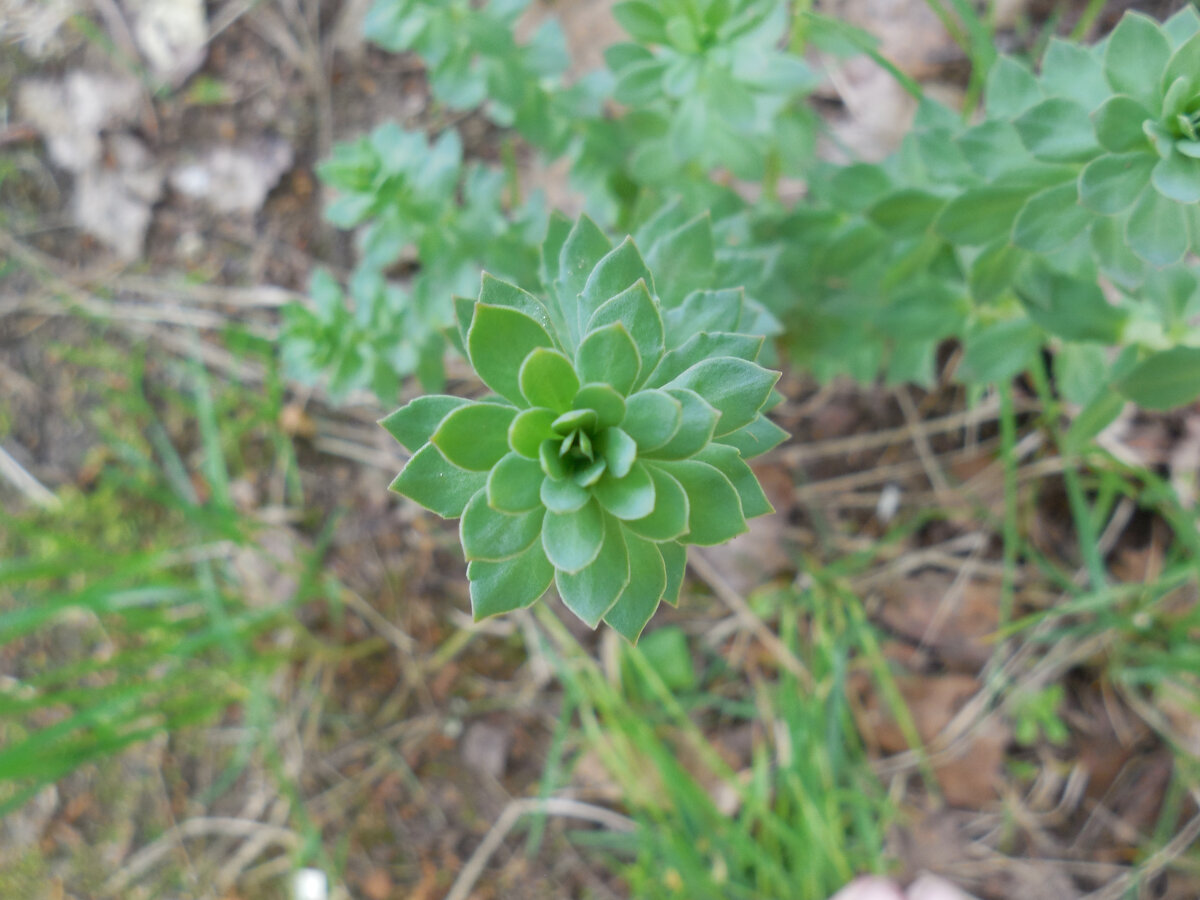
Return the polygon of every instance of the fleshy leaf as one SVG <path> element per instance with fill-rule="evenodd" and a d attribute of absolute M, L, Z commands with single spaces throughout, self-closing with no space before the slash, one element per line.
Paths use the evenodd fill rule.
<path fill-rule="evenodd" d="M 728 479 L 737 492 L 742 506 L 743 515 L 748 519 L 774 512 L 759 483 L 757 477 L 735 449 L 719 443 L 712 443 L 693 458 L 712 466 Z"/>
<path fill-rule="evenodd" d="M 485 272 L 482 276 L 480 293 L 478 300 L 478 304 L 504 307 L 518 311 L 532 318 L 546 331 L 553 333 L 555 328 L 547 309 L 540 300 L 517 286 L 492 276 Z M 464 331 L 470 326 L 471 322 L 467 321 Z"/>
<path fill-rule="evenodd" d="M 646 466 L 653 482 L 655 491 L 655 508 L 650 514 L 640 519 L 627 521 L 625 528 L 651 541 L 672 541 L 682 537 L 686 533 L 689 514 L 689 503 L 687 495 L 679 481 L 655 464 L 650 464 Z"/>
<path fill-rule="evenodd" d="M 652 246 L 647 254 L 647 263 L 657 275 L 655 289 L 667 308 L 678 306 L 691 291 L 709 287 L 715 264 L 715 250 L 710 215 L 704 213 L 665 235 Z"/>
<path fill-rule="evenodd" d="M 498 511 L 489 506 L 486 489 L 478 492 L 468 503 L 463 513 L 460 525 L 460 537 L 467 560 L 501 561 L 517 555 L 529 547 L 538 537 L 542 529 L 542 520 L 546 514 L 540 507 L 530 512 L 514 515 Z"/>
<path fill-rule="evenodd" d="M 748 530 L 737 490 L 727 478 L 711 465 L 693 459 L 659 464 L 681 484 L 689 499 L 689 509 L 687 543 L 706 546 L 721 544 Z"/>
<path fill-rule="evenodd" d="M 692 336 L 675 349 L 668 352 L 645 382 L 646 387 L 661 387 L 698 362 L 715 357 L 732 357 L 753 361 L 757 358 L 764 342 L 762 336 L 727 333 L 705 333 Z"/>
<path fill-rule="evenodd" d="M 1130 97 L 1122 95 L 1112 97 L 1100 106 L 1092 115 L 1097 138 L 1102 147 L 1113 153 L 1123 153 L 1148 150 L 1148 142 L 1143 127 L 1144 123 L 1152 118 L 1151 114 L 1142 104 Z"/>
<path fill-rule="evenodd" d="M 1080 201 L 1091 210 L 1106 215 L 1113 215 L 1128 209 L 1137 199 L 1149 181 L 1155 158 L 1145 153 L 1105 155 L 1091 162 L 1080 175 L 1079 186 Z"/>
<path fill-rule="evenodd" d="M 500 460 L 489 473 L 487 483 L 488 504 L 498 511 L 515 514 L 529 511 L 539 507 L 541 486 L 546 477 L 537 462 L 513 451 Z"/>
<path fill-rule="evenodd" d="M 667 587 L 667 573 L 660 546 L 625 532 L 624 538 L 629 558 L 630 581 L 614 605 L 604 616 L 604 621 L 631 642 L 635 643 L 656 610 Z"/>
<path fill-rule="evenodd" d="M 605 532 L 604 517 L 599 505 L 595 500 L 591 500 L 575 511 L 562 513 L 547 511 L 542 527 L 542 540 L 547 556 L 556 569 L 566 572 L 578 572 L 592 563 L 600 551 Z"/>
<path fill-rule="evenodd" d="M 626 475 L 620 478 L 615 477 L 609 472 L 605 472 L 592 488 L 593 495 L 609 514 L 623 520 L 636 520 L 644 518 L 654 510 L 656 493 L 654 483 L 645 466 L 636 462 Z"/>
<path fill-rule="evenodd" d="M 683 389 L 672 388 L 665 391 L 680 402 L 682 407 L 682 417 L 680 426 L 675 435 L 666 444 L 644 455 L 657 459 L 680 459 L 692 456 L 711 441 L 720 415 L 718 411 L 702 397 L 694 391 Z"/>
<path fill-rule="evenodd" d="M 1066 162 L 1089 158 L 1097 152 L 1093 128 L 1086 109 L 1073 101 L 1063 98 L 1053 98 L 1042 102 L 1028 110 L 1015 120 L 1014 124 L 1025 146 L 1035 158 L 1053 162 Z"/>
<path fill-rule="evenodd" d="M 1126 240 L 1137 255 L 1153 265 L 1162 267 L 1178 262 L 1187 253 L 1188 241 L 1187 221 L 1182 207 L 1161 195 L 1155 190 L 1146 190 L 1131 212 L 1126 227 Z"/>
<path fill-rule="evenodd" d="M 611 249 L 611 243 L 600 228 L 586 215 L 577 221 L 564 242 L 560 253 L 558 293 L 561 302 L 568 313 L 568 327 L 575 342 L 580 339 L 582 324 L 579 320 L 576 297 L 583 288 L 596 263 Z"/>
<path fill-rule="evenodd" d="M 539 348 L 531 352 L 521 364 L 518 376 L 519 386 L 525 400 L 535 407 L 543 407 L 561 413 L 570 409 L 571 402 L 579 388 L 579 380 L 569 359 L 555 349 Z"/>
<path fill-rule="evenodd" d="M 1176 80 L 1182 78 L 1189 80 L 1194 86 L 1200 77 L 1200 32 L 1191 37 L 1174 51 L 1167 63 L 1161 79 L 1160 87 L 1164 94 Z"/>
<path fill-rule="evenodd" d="M 719 357 L 697 363 L 671 381 L 667 387 L 691 390 L 700 395 L 721 414 L 714 433 L 718 436 L 732 432 L 752 421 L 766 400 L 779 377 L 778 373 L 763 368 L 754 363 L 729 357 Z"/>
<path fill-rule="evenodd" d="M 1147 107 L 1156 108 L 1162 96 L 1162 76 L 1164 64 L 1172 52 L 1169 41 L 1156 22 L 1141 13 L 1126 13 L 1108 38 L 1104 62 L 1105 76 L 1115 93 L 1130 95 Z"/>
<path fill-rule="evenodd" d="M 1049 188 L 1031 197 L 1022 208 L 1013 226 L 1012 240 L 1015 245 L 1024 249 L 1040 253 L 1049 253 L 1062 247 L 1085 231 L 1094 218 L 1094 214 L 1079 204 L 1079 189 L 1076 181 Z"/>
<path fill-rule="evenodd" d="M 626 401 L 613 387 L 604 383 L 593 383 L 583 385 L 572 400 L 572 407 L 577 410 L 592 410 L 596 415 L 595 427 L 602 428 L 612 427 L 621 423 L 626 415 Z"/>
<path fill-rule="evenodd" d="M 1194 204 L 1200 202 L 1200 159 L 1190 158 L 1174 149 L 1168 158 L 1159 160 L 1155 166 L 1152 175 L 1152 182 L 1159 194 L 1181 204 Z"/>
<path fill-rule="evenodd" d="M 1200 348 L 1190 347 L 1176 347 L 1154 354 L 1139 364 L 1116 385 L 1122 393 L 1144 408 L 1156 410 L 1167 410 L 1194 402 L 1200 395 Z"/>
<path fill-rule="evenodd" d="M 452 410 L 440 423 L 431 440 L 449 461 L 466 470 L 486 472 L 509 451 L 507 432 L 518 410 L 510 406 L 490 403 L 472 403 Z"/>
<path fill-rule="evenodd" d="M 398 442 L 414 453 L 427 443 L 441 421 L 451 411 L 468 403 L 465 399 L 444 395 L 428 395 L 419 397 L 387 416 L 379 422 Z"/>
<path fill-rule="evenodd" d="M 556 513 L 568 513 L 581 509 L 589 500 L 592 494 L 585 488 L 581 487 L 570 478 L 555 478 L 545 477 L 542 482 L 540 488 L 540 500 L 547 509 Z"/>
<path fill-rule="evenodd" d="M 434 445 L 428 443 L 413 455 L 391 485 L 392 490 L 409 498 L 446 519 L 460 517 L 469 500 L 484 487 L 487 477 L 486 473 L 468 471 L 455 466 L 446 459 Z"/>
<path fill-rule="evenodd" d="M 636 382 L 641 368 L 641 361 L 636 345 L 629 333 L 621 323 L 614 323 L 591 332 L 581 341 L 576 356 L 576 368 L 583 382 L 598 382 L 610 385 L 623 395 L 628 394 Z"/>
<path fill-rule="evenodd" d="M 558 415 L 551 409 L 536 407 L 520 411 L 512 420 L 507 433 L 507 443 L 510 448 L 528 459 L 538 459 L 541 443 L 553 436 L 552 425 Z"/>
<path fill-rule="evenodd" d="M 679 429 L 682 419 L 682 406 L 679 400 L 660 390 L 644 390 L 630 396 L 626 403 L 626 413 L 621 424 L 624 431 L 633 438 L 639 451 L 644 453 L 661 447 L 667 443 Z"/>
<path fill-rule="evenodd" d="M 637 445 L 629 435 L 621 429 L 616 427 L 608 427 L 598 435 L 596 449 L 604 458 L 607 464 L 607 470 L 612 477 L 621 478 L 628 474 L 637 456 Z"/>
<path fill-rule="evenodd" d="M 588 332 L 619 322 L 625 326 L 638 349 L 641 358 L 643 378 L 657 364 L 664 351 L 665 334 L 663 320 L 644 281 L 640 281 L 606 301 L 593 313 L 585 328 Z"/>
<path fill-rule="evenodd" d="M 544 594 L 554 580 L 554 569 L 547 559 L 540 542 L 534 541 L 526 550 L 512 558 L 501 562 L 471 561 L 467 567 L 473 616 L 475 621 L 530 606 Z"/>
<path fill-rule="evenodd" d="M 736 448 L 744 459 L 750 459 L 772 449 L 788 439 L 790 434 L 760 413 L 751 423 L 736 431 L 721 437 L 720 442 Z"/>
<path fill-rule="evenodd" d="M 589 275 L 579 296 L 579 320 L 586 324 L 603 304 L 630 288 L 640 281 L 649 286 L 653 286 L 653 278 L 632 238 L 628 237 L 602 258 Z"/>
<path fill-rule="evenodd" d="M 483 382 L 494 391 L 517 405 L 524 405 L 526 401 L 519 383 L 519 371 L 525 359 L 537 348 L 553 348 L 553 341 L 547 331 L 532 318 L 514 309 L 480 303 L 477 307 L 468 335 L 468 351 L 472 365 Z"/>
<path fill-rule="evenodd" d="M 630 561 L 622 530 L 615 520 L 609 520 L 605 527 L 603 541 L 598 553 L 589 565 L 574 573 L 559 569 L 555 577 L 558 591 L 565 605 L 590 627 L 595 628 L 607 612 L 612 608 L 631 580 Z"/>
<path fill-rule="evenodd" d="M 663 600 L 673 606 L 677 606 L 686 573 L 687 550 L 685 546 L 673 542 L 669 542 L 658 545 L 666 567 L 667 585 L 663 595 Z"/>

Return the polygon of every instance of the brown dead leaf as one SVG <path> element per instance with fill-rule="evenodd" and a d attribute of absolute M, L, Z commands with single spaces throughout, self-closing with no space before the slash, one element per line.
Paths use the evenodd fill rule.
<path fill-rule="evenodd" d="M 926 571 L 883 584 L 880 591 L 883 599 L 878 612 L 879 619 L 892 632 L 933 651 L 945 664 L 974 672 L 990 658 L 991 646 L 985 639 L 998 627 L 1000 584 L 968 578 L 958 585 L 955 574 L 938 571 Z"/>
<path fill-rule="evenodd" d="M 948 803 L 956 807 L 979 809 L 995 800 L 1004 781 L 1004 762 L 1006 749 L 1011 739 L 1008 728 L 996 718 L 990 718 L 962 742 L 958 757 L 940 758 L 934 767 L 934 774 Z M 971 676 L 949 673 L 938 675 L 902 675 L 896 679 L 897 686 L 908 707 L 920 739 L 927 744 L 937 737 L 966 702 L 980 690 L 981 684 Z M 860 728 L 866 740 L 887 755 L 910 749 L 901 730 L 882 700 L 874 691 L 868 693 L 858 711 Z"/>
<path fill-rule="evenodd" d="M 361 888 L 363 895 L 368 900 L 389 900 L 393 897 L 394 885 L 390 876 L 384 868 L 373 868 L 361 882 Z"/>

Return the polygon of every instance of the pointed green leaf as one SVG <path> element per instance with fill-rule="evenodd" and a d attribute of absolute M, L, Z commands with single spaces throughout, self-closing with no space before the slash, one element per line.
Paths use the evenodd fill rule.
<path fill-rule="evenodd" d="M 690 506 L 687 495 L 679 481 L 654 463 L 645 466 L 653 484 L 655 497 L 653 510 L 643 517 L 625 522 L 625 528 L 651 541 L 674 541 L 686 533 Z"/>
<path fill-rule="evenodd" d="M 572 407 L 577 410 L 591 410 L 597 415 L 593 427 L 604 428 L 620 425 L 626 414 L 626 401 L 614 388 L 607 384 L 592 383 L 583 385 L 572 400 Z"/>
<path fill-rule="evenodd" d="M 467 568 L 473 617 L 475 621 L 530 606 L 546 592 L 554 578 L 554 569 L 547 559 L 540 542 L 534 541 L 525 551 L 503 562 L 471 561 Z"/>
<path fill-rule="evenodd" d="M 579 509 L 563 513 L 547 511 L 542 527 L 542 540 L 547 556 L 555 568 L 567 572 L 578 572 L 593 562 L 599 553 L 604 536 L 604 517 L 598 502 L 591 500 Z"/>
<path fill-rule="evenodd" d="M 540 300 L 517 286 L 496 278 L 485 272 L 482 276 L 480 294 L 478 302 L 482 304 L 502 307 L 518 311 L 533 319 L 546 331 L 553 335 L 555 329 L 547 309 Z"/>
<path fill-rule="evenodd" d="M 1200 15 L 1193 5 L 1189 4 L 1180 9 L 1163 24 L 1163 29 L 1175 46 L 1179 46 L 1200 30 Z"/>
<path fill-rule="evenodd" d="M 1159 160 L 1153 169 L 1152 182 L 1159 194 L 1181 204 L 1194 204 L 1200 202 L 1200 159 L 1192 158 L 1174 150 L 1168 158 Z"/>
<path fill-rule="evenodd" d="M 685 546 L 675 542 L 659 543 L 659 549 L 665 564 L 667 576 L 667 586 L 663 594 L 663 600 L 673 606 L 677 607 L 686 573 L 687 550 Z"/>
<path fill-rule="evenodd" d="M 1147 262 L 1160 267 L 1174 264 L 1184 257 L 1188 246 L 1188 236 L 1187 221 L 1182 207 L 1152 189 L 1145 190 L 1130 214 L 1126 227 L 1126 240 L 1137 255 Z"/>
<path fill-rule="evenodd" d="M 529 547 L 540 535 L 545 512 L 540 507 L 527 513 L 514 515 L 498 511 L 489 506 L 486 489 L 475 494 L 464 509 L 460 525 L 460 539 L 467 560 L 501 561 L 517 555 Z"/>
<path fill-rule="evenodd" d="M 973 246 L 991 242 L 1009 236 L 1016 217 L 1033 191 L 1025 187 L 1001 187 L 989 185 L 966 190 L 948 203 L 935 222 L 935 231 L 941 236 L 959 246 Z"/>
<path fill-rule="evenodd" d="M 744 459 L 750 459 L 774 448 L 789 438 L 789 433 L 760 413 L 751 423 L 736 431 L 721 437 L 719 442 L 733 447 L 738 450 Z"/>
<path fill-rule="evenodd" d="M 446 519 L 460 517 L 469 500 L 484 487 L 487 477 L 485 473 L 467 471 L 451 464 L 434 445 L 427 444 L 413 455 L 391 485 L 390 489 L 411 499 Z"/>
<path fill-rule="evenodd" d="M 668 311 L 667 316 L 673 341 L 679 343 L 700 332 L 736 332 L 743 312 L 744 292 L 740 287 L 735 289 L 695 291 L 689 293 L 680 306 Z"/>
<path fill-rule="evenodd" d="M 580 486 L 586 488 L 590 487 L 596 483 L 605 473 L 607 466 L 607 461 L 602 458 L 598 458 L 588 466 L 576 472 L 573 476 L 573 480 Z"/>
<path fill-rule="evenodd" d="M 1171 54 L 1170 42 L 1155 21 L 1140 13 L 1126 13 L 1108 38 L 1104 62 L 1105 76 L 1115 93 L 1129 95 L 1151 109 L 1156 108 L 1162 97 L 1162 79 L 1164 63 Z"/>
<path fill-rule="evenodd" d="M 586 326 L 586 332 L 592 332 L 604 326 L 619 322 L 626 328 L 637 347 L 642 361 L 642 375 L 649 374 L 663 354 L 665 337 L 663 319 L 644 281 L 640 281 L 603 303 L 592 315 Z"/>
<path fill-rule="evenodd" d="M 1008 56 L 1000 56 L 989 70 L 985 88 L 985 98 L 988 117 L 994 119 L 1006 119 L 1015 117 L 1042 99 L 1042 92 L 1035 77 L 1025 65 Z"/>
<path fill-rule="evenodd" d="M 1079 186 L 1080 201 L 1091 210 L 1106 215 L 1113 215 L 1128 209 L 1137 199 L 1149 181 L 1155 161 L 1153 157 L 1145 153 L 1111 154 L 1100 157 L 1089 164 L 1080 175 Z"/>
<path fill-rule="evenodd" d="M 698 394 L 720 413 L 715 432 L 717 436 L 730 433 L 752 421 L 765 402 L 780 375 L 750 362 L 730 357 L 717 357 L 696 364 L 672 380 L 666 387 L 690 390 Z"/>
<path fill-rule="evenodd" d="M 661 550 L 658 545 L 635 536 L 626 531 L 624 537 L 629 559 L 631 579 L 613 607 L 604 615 L 604 621 L 632 643 L 636 643 L 638 638 L 653 615 L 667 587 L 667 573 Z"/>
<path fill-rule="evenodd" d="M 1109 99 L 1092 114 L 1097 139 L 1101 146 L 1113 153 L 1123 153 L 1148 150 L 1148 142 L 1144 129 L 1144 123 L 1152 119 L 1151 113 L 1142 105 L 1131 97 L 1118 95 Z"/>
<path fill-rule="evenodd" d="M 1068 97 L 1090 110 L 1095 108 L 1109 96 L 1111 92 L 1104 73 L 1102 64 L 1089 49 L 1076 43 L 1051 36 L 1041 67 L 1041 81 L 1051 95 Z"/>
<path fill-rule="evenodd" d="M 1154 354 L 1136 366 L 1117 386 L 1120 391 L 1143 408 L 1155 410 L 1168 410 L 1192 403 L 1200 396 L 1200 348 L 1190 347 L 1176 347 Z"/>
<path fill-rule="evenodd" d="M 640 391 L 630 396 L 626 404 L 626 411 L 622 424 L 622 429 L 632 437 L 639 451 L 644 453 L 664 446 L 678 432 L 682 419 L 682 405 L 678 400 L 663 391 L 655 389 Z"/>
<path fill-rule="evenodd" d="M 625 31 L 640 44 L 667 44 L 666 21 L 655 5 L 644 0 L 629 0 L 613 7 L 612 12 L 613 16 Z"/>
<path fill-rule="evenodd" d="M 655 288 L 664 305 L 669 308 L 676 306 L 692 291 L 710 287 L 715 264 L 715 249 L 710 216 L 706 212 L 666 234 L 651 247 L 646 256 L 646 261 L 652 271 L 656 273 Z"/>
<path fill-rule="evenodd" d="M 583 216 L 575 223 L 564 242 L 560 252 L 558 294 L 563 306 L 573 342 L 579 342 L 582 324 L 579 319 L 576 298 L 581 291 L 595 266 L 611 248 L 611 243 L 600 228 L 588 216 Z"/>
<path fill-rule="evenodd" d="M 653 278 L 632 238 L 627 236 L 619 245 L 607 253 L 597 264 L 589 275 L 579 296 L 581 322 L 588 322 L 599 308 L 608 301 L 632 287 L 640 281 L 649 286 L 653 286 Z"/>
<path fill-rule="evenodd" d="M 910 188 L 898 190 L 887 195 L 867 211 L 867 218 L 881 229 L 898 238 L 918 236 L 926 231 L 946 204 L 946 198 L 924 191 Z"/>
<path fill-rule="evenodd" d="M 734 448 L 718 443 L 712 443 L 693 458 L 712 466 L 728 479 L 738 493 L 744 517 L 748 519 L 772 513 L 774 509 L 766 497 L 755 474 Z"/>
<path fill-rule="evenodd" d="M 764 337 L 756 335 L 723 333 L 701 333 L 688 338 L 683 344 L 665 354 L 657 367 L 645 381 L 645 386 L 650 388 L 661 387 L 694 365 L 706 359 L 717 357 L 733 357 L 753 362 L 757 358 L 764 343 Z"/>
<path fill-rule="evenodd" d="M 1125 239 L 1126 226 L 1129 215 L 1099 218 L 1092 226 L 1090 239 L 1093 255 L 1103 272 L 1118 285 L 1128 291 L 1136 290 L 1142 283 L 1148 267 L 1146 263 L 1132 251 Z"/>
<path fill-rule="evenodd" d="M 466 399 L 445 395 L 426 395 L 415 399 L 386 417 L 379 422 L 395 439 L 412 452 L 416 452 L 427 443 L 439 424 L 449 412 L 468 403 Z"/>
<path fill-rule="evenodd" d="M 573 222 L 557 209 L 551 213 L 547 226 L 547 233 L 540 250 L 540 275 L 542 283 L 547 286 L 555 284 L 559 279 L 559 266 L 561 250 L 573 226 Z"/>
<path fill-rule="evenodd" d="M 631 580 L 630 561 L 622 530 L 615 520 L 608 520 L 600 550 L 590 565 L 574 573 L 560 569 L 556 574 L 556 583 L 560 597 L 568 608 L 590 627 L 595 628 L 617 601 Z"/>
<path fill-rule="evenodd" d="M 524 405 L 526 401 L 519 383 L 519 372 L 524 361 L 536 348 L 553 348 L 553 342 L 546 330 L 529 316 L 510 308 L 478 303 L 469 333 L 467 345 L 472 365 L 483 382 L 494 391 L 515 404 Z"/>
<path fill-rule="evenodd" d="M 431 440 L 449 461 L 462 468 L 471 471 L 487 471 L 509 451 L 508 430 L 518 411 L 514 407 L 491 403 L 476 402 L 453 409 L 439 424 Z"/>
<path fill-rule="evenodd" d="M 625 431 L 616 427 L 609 427 L 598 434 L 596 445 L 596 451 L 605 458 L 609 475 L 615 478 L 623 478 L 628 474 L 637 456 L 637 445 Z"/>
<path fill-rule="evenodd" d="M 673 437 L 664 445 L 643 454 L 656 459 L 680 459 L 692 456 L 711 441 L 719 419 L 720 413 L 695 391 L 670 387 L 664 391 L 682 404 L 682 416 L 680 426 Z"/>
<path fill-rule="evenodd" d="M 964 355 L 960 375 L 967 384 L 978 385 L 1006 381 L 1027 368 L 1034 355 L 1041 347 L 1043 335 L 1037 325 L 1024 317 L 989 323 L 969 331 L 965 339 Z"/>
<path fill-rule="evenodd" d="M 547 509 L 556 513 L 569 513 L 580 509 L 589 501 L 591 494 L 588 489 L 579 486 L 574 480 L 567 478 L 547 478 L 543 479 L 540 489 L 540 499 Z"/>
<path fill-rule="evenodd" d="M 748 530 L 737 490 L 727 478 L 711 465 L 694 460 L 657 463 L 681 484 L 689 499 L 688 532 L 684 540 L 687 544 L 707 545 L 721 544 Z"/>
<path fill-rule="evenodd" d="M 590 332 L 581 342 L 576 354 L 576 368 L 582 381 L 604 383 L 611 386 L 622 395 L 628 394 L 637 380 L 641 367 L 640 355 L 631 336 L 622 324 L 614 323 Z"/>
<path fill-rule="evenodd" d="M 597 412 L 583 405 L 572 409 L 557 417 L 553 422 L 551 426 L 555 433 L 564 436 L 581 429 L 591 430 L 597 427 Z"/>
<path fill-rule="evenodd" d="M 546 478 L 538 462 L 513 452 L 508 454 L 497 463 L 488 475 L 487 486 L 488 504 L 498 511 L 515 514 L 530 511 L 541 504 L 540 494 L 542 483 Z"/>
<path fill-rule="evenodd" d="M 1162 74 L 1160 85 L 1161 91 L 1165 94 L 1176 80 L 1182 78 L 1188 80 L 1193 86 L 1193 95 L 1200 78 L 1200 34 L 1195 34 L 1175 50 L 1171 55 Z"/>
<path fill-rule="evenodd" d="M 1094 218 L 1094 214 L 1079 204 L 1079 189 L 1076 182 L 1069 183 L 1049 188 L 1031 197 L 1022 208 L 1014 224 L 1012 236 L 1013 243 L 1024 249 L 1040 253 L 1049 253 L 1064 246 L 1084 231 Z"/>
<path fill-rule="evenodd" d="M 616 477 L 607 470 L 592 488 L 593 495 L 608 513 L 619 519 L 626 520 L 637 520 L 648 516 L 654 509 L 656 496 L 654 484 L 650 474 L 642 463 L 635 463 L 624 477 Z"/>
<path fill-rule="evenodd" d="M 1035 158 L 1053 162 L 1067 162 L 1090 158 L 1098 152 L 1093 126 L 1086 109 L 1073 101 L 1063 98 L 1053 98 L 1039 103 L 1024 113 L 1013 122 L 1024 145 Z"/>
<path fill-rule="evenodd" d="M 565 463 L 562 458 L 561 450 L 563 442 L 561 438 L 545 439 L 540 445 L 538 457 L 540 466 L 548 478 L 552 480 L 562 480 L 567 478 L 569 474 Z"/>
<path fill-rule="evenodd" d="M 518 375 L 520 390 L 525 400 L 535 407 L 543 407 L 562 413 L 569 409 L 572 400 L 579 389 L 579 380 L 569 359 L 557 350 L 538 348 L 531 352 L 522 362 Z"/>
<path fill-rule="evenodd" d="M 511 449 L 529 459 L 538 459 L 541 444 L 554 435 L 552 425 L 557 417 L 552 409 L 534 407 L 529 409 L 523 410 L 514 417 L 507 431 L 507 443 Z"/>
<path fill-rule="evenodd" d="M 1076 279 L 1053 270 L 1043 263 L 1029 267 L 1019 280 L 1017 292 L 1031 319 L 1048 332 L 1066 340 L 1110 344 L 1118 344 L 1129 315 L 1125 310 L 1110 304 L 1095 281 Z"/>

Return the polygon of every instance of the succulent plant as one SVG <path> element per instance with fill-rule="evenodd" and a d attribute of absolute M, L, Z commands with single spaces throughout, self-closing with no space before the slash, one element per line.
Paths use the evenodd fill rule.
<path fill-rule="evenodd" d="M 416 398 L 380 423 L 414 454 L 391 487 L 445 518 L 459 517 L 473 611 L 477 619 L 530 606 L 554 584 L 564 604 L 593 629 L 602 621 L 635 641 L 662 599 L 675 604 L 683 581 L 687 544 L 718 545 L 747 530 L 746 519 L 773 511 L 746 460 L 777 445 L 787 434 L 764 416 L 779 376 L 756 363 L 764 337 L 741 330 L 757 320 L 738 290 L 692 290 L 676 308 L 664 311 L 652 274 L 631 237 L 614 247 L 603 231 L 585 216 L 575 224 L 556 216 L 542 250 L 545 296 L 540 298 L 485 274 L 478 300 L 457 299 L 458 343 L 491 394 L 476 401 L 438 394 Z"/>

